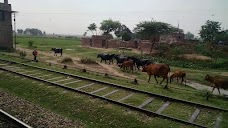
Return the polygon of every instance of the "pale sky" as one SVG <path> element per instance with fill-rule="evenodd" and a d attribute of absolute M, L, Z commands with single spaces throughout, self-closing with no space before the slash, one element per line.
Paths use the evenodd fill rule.
<path fill-rule="evenodd" d="M 179 26 L 183 29 L 185 33 L 188 31 L 195 34 L 198 34 L 201 26 L 208 20 L 218 21 L 223 24 L 221 28 L 228 29 L 228 14 L 225 13 L 228 12 L 228 0 L 9 0 L 9 2 L 12 6 L 12 9 L 19 12 L 16 16 L 17 29 L 33 28 L 37 28 L 48 33 L 64 34 L 81 35 L 86 31 L 89 24 L 94 23 L 99 27 L 102 20 L 110 19 L 119 21 L 127 26 L 132 30 L 140 21 L 149 21 L 152 19 L 159 21 L 165 22 L 177 27 L 179 21 Z M 5 0 L 0 0 L 1 3 Z M 89 31 L 88 34 L 92 34 Z"/>

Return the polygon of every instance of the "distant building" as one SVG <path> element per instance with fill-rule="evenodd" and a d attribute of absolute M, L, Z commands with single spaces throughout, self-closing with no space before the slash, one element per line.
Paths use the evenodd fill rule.
<path fill-rule="evenodd" d="M 104 36 L 97 35 L 93 35 L 92 38 L 82 38 L 82 44 L 83 46 L 87 46 L 101 48 L 108 48 L 107 43 L 108 40 L 112 39 L 112 36 L 108 35 L 102 35 Z"/>
<path fill-rule="evenodd" d="M 4 0 L 4 3 L 0 3 L 0 48 L 13 48 L 13 37 L 12 22 L 12 18 L 11 14 L 14 12 L 11 10 L 11 6 L 12 5 L 8 4 L 8 0 Z"/>
<path fill-rule="evenodd" d="M 160 42 L 162 43 L 166 43 L 170 44 L 175 43 L 179 43 L 184 42 L 185 38 L 184 40 L 185 35 L 183 33 L 177 32 L 172 33 L 167 35 L 162 35 L 160 38 Z"/>

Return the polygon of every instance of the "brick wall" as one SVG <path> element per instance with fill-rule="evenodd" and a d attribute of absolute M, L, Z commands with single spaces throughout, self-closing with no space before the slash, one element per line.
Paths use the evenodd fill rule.
<path fill-rule="evenodd" d="M 90 38 L 82 38 L 81 41 L 81 45 L 84 46 L 91 47 L 92 45 L 92 39 Z"/>
<path fill-rule="evenodd" d="M 107 48 L 119 48 L 121 45 L 122 40 L 121 42 L 121 40 L 117 40 L 113 39 L 114 40 L 108 40 L 107 43 Z"/>
<path fill-rule="evenodd" d="M 148 40 L 141 40 L 139 43 L 139 49 L 140 49 L 145 52 L 149 52 L 151 47 L 151 42 Z"/>
<path fill-rule="evenodd" d="M 107 44 L 108 46 L 107 41 L 113 38 L 110 36 L 103 36 L 93 35 L 92 38 L 92 47 L 105 48 L 109 47 L 107 46 Z"/>

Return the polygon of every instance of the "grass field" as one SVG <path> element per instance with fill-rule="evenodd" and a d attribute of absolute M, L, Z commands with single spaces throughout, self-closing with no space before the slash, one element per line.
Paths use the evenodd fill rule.
<path fill-rule="evenodd" d="M 71 92 L 64 94 L 60 93 L 64 90 L 58 88 L 50 89 L 45 87 L 41 87 L 31 83 L 31 81 L 21 82 L 19 79 L 9 78 L 1 74 L 1 79 L 8 82 L 1 82 L 0 87 L 3 90 L 24 98 L 62 115 L 70 118 L 74 120 L 80 120 L 88 127 L 158 127 L 190 127 L 167 120 L 153 117 L 148 117 L 136 112 L 126 112 L 124 108 L 117 106 L 95 99 L 82 95 L 74 94 Z M 174 83 L 170 85 L 170 89 L 164 91 L 163 86 L 147 83 L 147 74 L 140 72 L 134 72 L 138 79 L 144 80 L 146 82 L 140 82 L 139 86 L 132 85 L 129 79 L 114 77 L 105 77 L 100 74 L 95 74 L 90 72 L 82 73 L 76 69 L 64 70 L 58 67 L 52 66 L 51 67 L 44 63 L 33 63 L 32 61 L 31 65 L 36 65 L 60 71 L 66 72 L 91 78 L 123 85 L 129 87 L 177 98 L 210 105 L 224 108 L 228 108 L 228 103 L 225 98 L 211 97 L 209 101 L 205 100 L 205 91 L 197 91 L 189 87 Z M 31 40 L 34 41 L 34 46 L 37 50 L 48 51 L 53 47 L 60 47 L 64 49 L 64 53 L 74 56 L 81 57 L 88 57 L 98 61 L 100 60 L 96 58 L 97 53 L 105 52 L 97 49 L 81 47 L 80 40 L 76 39 L 43 38 L 33 37 L 18 37 L 18 40 L 20 47 L 28 48 L 27 42 Z M 205 83 L 203 80 L 206 74 L 216 74 L 220 75 L 224 72 L 228 72 L 225 70 L 200 70 L 187 68 L 171 67 L 171 71 L 181 69 L 187 72 L 187 79 Z M 167 109 L 166 114 L 175 113 L 180 117 L 187 118 L 193 110 L 183 105 L 183 109 L 187 109 L 187 111 L 183 111 L 183 113 L 178 113 L 178 110 L 175 111 Z M 157 109 L 164 101 L 157 99 L 149 109 L 153 110 Z M 222 124 L 223 127 L 227 126 L 228 114 L 224 112 Z M 18 58 L 0 55 L 1 58 L 9 59 L 17 61 L 25 61 Z M 212 120 L 205 117 L 206 118 L 199 119 L 198 122 L 206 122 Z M 128 101 L 133 104 L 139 103 L 137 96 L 136 99 Z M 118 49 L 110 49 L 108 53 L 118 53 Z M 184 91 L 172 88 L 172 87 L 176 87 L 189 90 L 190 91 Z M 136 54 L 129 51 L 125 51 L 125 54 L 135 55 Z M 173 104 L 170 108 L 181 107 L 176 104 Z M 50 98 L 54 98 L 53 102 L 48 102 Z M 43 91 L 48 92 L 44 94 L 39 93 Z M 112 98 L 116 98 L 122 94 L 120 94 Z M 154 82 L 153 77 L 150 81 Z M 116 69 L 121 73 L 120 69 Z M 57 104 L 54 106 L 51 104 Z"/>

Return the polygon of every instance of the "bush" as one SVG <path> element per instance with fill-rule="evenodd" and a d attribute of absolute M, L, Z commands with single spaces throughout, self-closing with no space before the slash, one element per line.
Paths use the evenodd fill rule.
<path fill-rule="evenodd" d="M 171 49 L 172 54 L 176 56 L 180 55 L 185 54 L 184 49 L 183 51 L 183 47 L 175 47 Z"/>
<path fill-rule="evenodd" d="M 25 58 L 27 55 L 28 54 L 24 51 L 19 51 L 19 54 L 21 58 Z"/>
<path fill-rule="evenodd" d="M 29 48 L 33 47 L 34 41 L 28 41 L 28 46 Z"/>
<path fill-rule="evenodd" d="M 60 62 L 63 63 L 69 63 L 73 62 L 72 58 L 68 57 L 64 57 L 66 58 L 62 58 L 64 59 Z"/>
<path fill-rule="evenodd" d="M 82 58 L 80 61 L 80 63 L 85 64 L 97 64 L 97 62 L 89 58 Z"/>
<path fill-rule="evenodd" d="M 213 53 L 213 52 L 210 51 L 208 47 L 209 47 L 208 44 L 201 43 L 197 43 L 199 44 L 196 44 L 194 48 L 195 48 L 196 53 L 199 54 L 206 56 L 212 57 Z"/>

